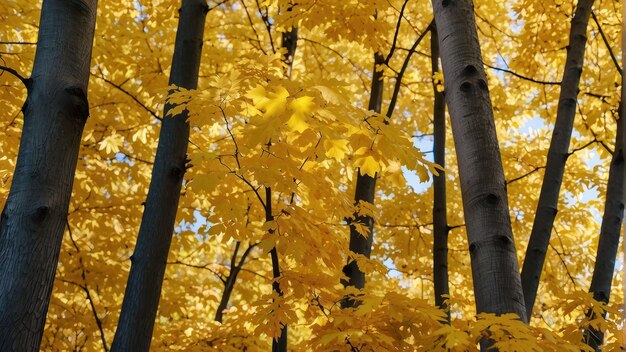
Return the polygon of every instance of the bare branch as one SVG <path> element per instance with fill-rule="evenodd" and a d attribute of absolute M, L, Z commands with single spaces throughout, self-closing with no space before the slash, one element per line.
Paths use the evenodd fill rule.
<path fill-rule="evenodd" d="M 603 30 L 602 29 L 600 24 L 596 16 L 594 11 L 591 11 L 591 15 L 598 28 L 598 30 L 606 46 L 619 74 L 622 75 L 622 68 L 621 68 L 611 47 Z"/>
<path fill-rule="evenodd" d="M 401 8 L 396 26 L 396 27 L 393 39 L 392 45 L 388 54 L 384 61 L 385 64 L 387 65 L 392 57 L 394 53 L 396 46 L 398 37 L 405 8 L 409 0 L 405 0 Z"/>
<path fill-rule="evenodd" d="M 425 36 L 431 29 L 434 24 L 434 18 L 424 31 L 420 35 L 415 42 L 409 51 L 406 57 L 402 67 L 397 76 L 392 97 L 390 101 L 386 115 L 387 117 L 391 117 L 396 104 L 399 93 L 403 76 L 408 66 L 410 60 L 417 47 Z"/>
<path fill-rule="evenodd" d="M 562 82 L 558 82 L 546 81 L 538 80 L 524 76 L 511 70 L 492 66 L 486 63 L 483 63 L 485 66 L 491 69 L 511 74 L 521 79 L 535 83 L 539 84 L 550 85 L 560 85 L 561 83 Z"/>
<path fill-rule="evenodd" d="M 9 67 L 0 65 L 0 70 L 1 70 L 10 74 L 14 76 L 20 80 L 25 86 L 28 90 L 30 83 L 30 82 L 28 78 L 26 78 L 17 72 L 16 70 Z M 1 73 L 0 76 L 2 75 Z"/>

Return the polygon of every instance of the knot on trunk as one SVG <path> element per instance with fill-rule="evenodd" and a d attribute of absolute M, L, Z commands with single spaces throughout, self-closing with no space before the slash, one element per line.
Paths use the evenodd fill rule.
<path fill-rule="evenodd" d="M 74 86 L 65 89 L 64 91 L 69 95 L 70 99 L 69 105 L 70 111 L 74 117 L 82 123 L 86 121 L 89 115 L 89 106 L 86 93 L 82 88 Z"/>

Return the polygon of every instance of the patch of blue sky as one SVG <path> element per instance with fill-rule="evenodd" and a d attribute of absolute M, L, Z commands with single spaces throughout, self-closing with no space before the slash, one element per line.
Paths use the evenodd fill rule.
<path fill-rule="evenodd" d="M 432 174 L 429 180 L 425 182 L 421 182 L 416 172 L 409 170 L 405 167 L 402 167 L 403 173 L 408 185 L 412 187 L 414 191 L 419 194 L 427 191 L 431 187 L 432 183 Z M 432 152 L 433 144 L 433 136 L 423 136 L 418 138 L 414 138 L 413 141 L 414 146 L 420 150 L 425 153 L 425 159 L 431 162 L 434 162 L 434 156 Z"/>

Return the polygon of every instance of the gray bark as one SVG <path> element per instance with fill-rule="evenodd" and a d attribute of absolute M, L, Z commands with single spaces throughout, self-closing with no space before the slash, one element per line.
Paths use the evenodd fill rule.
<path fill-rule="evenodd" d="M 553 225 L 558 209 L 558 202 L 566 161 L 569 155 L 569 148 L 577 105 L 577 97 L 579 90 L 579 83 L 583 67 L 584 55 L 587 38 L 586 33 L 592 6 L 594 0 L 580 0 L 577 5 L 570 31 L 570 39 L 561 87 L 556 120 L 548 153 L 546 167 L 538 204 L 521 274 L 526 309 L 527 320 L 531 317 L 543 266 L 552 231 Z"/>
<path fill-rule="evenodd" d="M 595 300 L 605 303 L 609 302 L 611 288 L 620 237 L 620 233 L 624 212 L 624 152 L 623 148 L 624 128 L 624 119 L 621 115 L 621 107 L 620 103 L 620 117 L 617 123 L 617 132 L 614 151 L 609 170 L 609 176 L 606 193 L 605 206 L 602 222 L 596 258 L 590 289 Z M 585 331 L 584 338 L 587 344 L 598 351 L 603 342 L 603 332 L 592 328 Z M 590 311 L 587 316 L 593 318 L 593 312 Z"/>
<path fill-rule="evenodd" d="M 176 217 L 183 177 L 186 167 L 186 157 L 189 133 L 188 115 L 186 111 L 168 118 L 167 113 L 174 106 L 166 104 L 148 195 L 135 249 L 131 259 L 131 267 L 118 325 L 112 347 L 112 351 L 145 351 L 149 350 L 169 250 Z M 183 0 L 181 8 L 169 83 L 188 89 L 196 89 L 203 41 L 204 26 L 208 7 L 204 0 Z"/>
<path fill-rule="evenodd" d="M 444 296 L 449 295 L 448 268 L 448 238 L 449 228 L 447 222 L 446 191 L 446 179 L 445 172 L 440 170 L 438 176 L 434 176 L 433 181 L 434 200 L 433 207 L 434 249 L 433 247 L 433 274 L 435 297 L 435 302 L 438 307 L 446 311 L 448 320 L 450 322 L 450 314 Z M 434 149 L 434 162 L 440 166 L 445 167 L 446 116 L 445 115 L 445 98 L 443 92 L 438 92 L 435 82 L 433 82 L 434 100 Z M 431 26 L 431 63 L 433 76 L 439 70 L 439 51 L 438 34 L 436 26 Z"/>
<path fill-rule="evenodd" d="M 89 115 L 87 92 L 97 5 L 97 0 L 43 0 L 37 46 L 31 79 L 27 80 L 28 95 L 22 110 L 24 114 L 24 126 L 15 170 L 8 199 L 0 218 L 0 351 L 38 351 L 41 341 L 66 221 L 83 128 Z"/>
<path fill-rule="evenodd" d="M 445 95 L 449 111 L 456 148 L 465 219 L 467 230 L 477 313 L 516 313 L 525 321 L 525 309 L 517 259 L 510 221 L 507 194 L 490 98 L 475 23 L 472 0 L 432 0 L 436 23 L 439 33 L 439 45 L 445 79 Z"/>
<path fill-rule="evenodd" d="M 350 228 L 350 236 L 349 251 L 370 258 L 373 241 L 374 218 L 355 214 L 355 218 L 349 222 Z M 380 113 L 382 105 L 383 82 L 383 72 L 376 71 L 376 67 L 384 63 L 384 58 L 380 53 L 376 53 L 375 56 L 370 95 L 368 109 Z M 376 177 L 372 177 L 368 175 L 364 175 L 359 172 L 357 177 L 355 195 L 355 205 L 362 201 L 374 204 L 375 194 Z M 355 260 L 344 266 L 343 271 L 344 275 L 349 279 L 341 281 L 344 286 L 353 286 L 359 289 L 365 288 L 365 273 L 358 268 Z M 354 222 L 364 224 L 369 230 L 369 235 L 365 237 L 359 233 L 353 225 Z M 347 297 L 341 301 L 341 307 L 345 308 L 350 307 L 354 307 L 357 303 L 354 299 Z"/>

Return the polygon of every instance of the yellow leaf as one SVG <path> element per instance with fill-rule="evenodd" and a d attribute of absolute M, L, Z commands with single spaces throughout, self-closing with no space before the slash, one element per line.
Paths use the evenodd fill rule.
<path fill-rule="evenodd" d="M 368 175 L 372 177 L 376 177 L 376 175 L 380 170 L 380 164 L 373 156 L 369 155 L 364 157 L 360 158 L 355 161 L 354 166 L 359 168 L 360 175 Z"/>
<path fill-rule="evenodd" d="M 343 158 L 348 150 L 347 146 L 348 142 L 347 140 L 332 140 L 328 139 L 324 141 L 324 147 L 326 150 L 325 155 L 330 158 L 335 158 L 337 161 Z"/>

